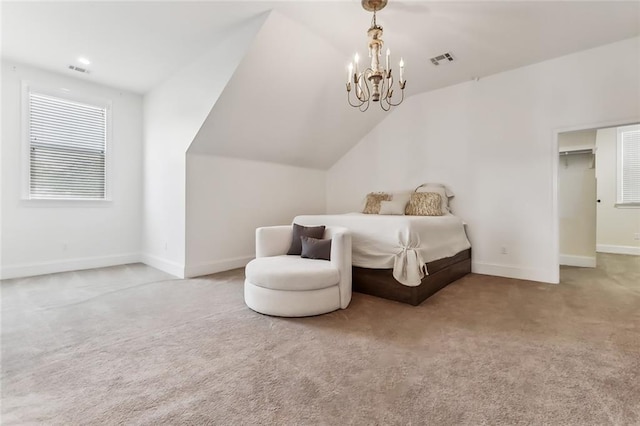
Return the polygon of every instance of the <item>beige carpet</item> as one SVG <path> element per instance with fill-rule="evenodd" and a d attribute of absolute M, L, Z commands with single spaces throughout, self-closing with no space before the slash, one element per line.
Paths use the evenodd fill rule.
<path fill-rule="evenodd" d="M 350 309 L 312 318 L 284 319 L 263 316 L 246 309 L 242 297 L 242 270 L 192 280 L 177 280 L 145 266 L 132 265 L 2 282 L 2 424 L 264 424 L 391 425 L 514 424 L 640 425 L 640 257 L 602 255 L 599 269 L 562 268 L 562 285 L 550 285 L 469 274 L 416 307 L 355 293 Z"/>

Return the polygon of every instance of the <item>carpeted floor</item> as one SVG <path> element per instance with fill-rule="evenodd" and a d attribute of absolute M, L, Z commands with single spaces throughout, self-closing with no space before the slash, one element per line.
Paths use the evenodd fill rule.
<path fill-rule="evenodd" d="M 640 256 L 599 255 L 599 269 L 562 268 L 562 283 L 558 286 L 470 274 L 415 307 L 355 293 L 350 308 L 323 316 L 300 319 L 271 318 L 252 312 L 242 302 L 242 269 L 197 279 L 177 280 L 141 264 L 4 281 L 2 285 L 2 424 L 180 424 L 399 425 L 505 424 L 640 425 Z"/>

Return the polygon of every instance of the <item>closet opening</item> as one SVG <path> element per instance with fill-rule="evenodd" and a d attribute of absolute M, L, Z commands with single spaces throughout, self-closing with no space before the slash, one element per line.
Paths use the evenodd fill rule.
<path fill-rule="evenodd" d="M 592 128 L 558 133 L 558 169 L 559 263 L 562 267 L 599 268 L 614 263 L 620 267 L 638 268 L 640 260 L 640 194 L 640 123 L 630 123 L 625 125 Z"/>

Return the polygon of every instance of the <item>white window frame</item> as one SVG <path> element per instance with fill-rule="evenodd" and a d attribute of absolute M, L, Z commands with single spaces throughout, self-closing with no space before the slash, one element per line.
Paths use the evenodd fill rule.
<path fill-rule="evenodd" d="M 615 207 L 620 208 L 640 208 L 640 202 L 624 202 L 622 198 L 623 196 L 622 186 L 623 178 L 623 161 L 622 138 L 622 133 L 627 131 L 634 130 L 640 131 L 640 123 L 635 125 L 630 125 L 617 127 L 617 132 L 616 155 L 617 161 L 616 184 L 616 202 Z"/>
<path fill-rule="evenodd" d="M 21 201 L 30 205 L 40 205 L 48 207 L 55 206 L 69 207 L 75 205 L 85 206 L 90 205 L 104 206 L 110 204 L 112 200 L 112 169 L 113 154 L 112 133 L 112 104 L 111 100 L 99 97 L 87 96 L 77 90 L 62 88 L 54 88 L 33 84 L 28 81 L 22 81 L 22 180 Z M 104 198 L 89 199 L 85 198 L 59 198 L 53 199 L 32 197 L 30 185 L 31 173 L 31 158 L 30 151 L 31 147 L 29 131 L 30 127 L 29 118 L 30 93 L 35 93 L 104 108 L 106 113 L 105 164 L 105 194 Z"/>

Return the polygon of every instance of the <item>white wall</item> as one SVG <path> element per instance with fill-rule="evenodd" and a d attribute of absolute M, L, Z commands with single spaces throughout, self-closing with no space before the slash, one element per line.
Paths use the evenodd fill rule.
<path fill-rule="evenodd" d="M 2 206 L 1 234 L 2 238 L 2 277 L 6 278 L 112 265 L 139 261 L 141 245 L 141 209 L 142 187 L 141 171 L 142 159 L 142 100 L 140 96 L 27 66 L 3 61 L 2 66 Z M 22 79 L 32 84 L 53 89 L 66 88 L 72 94 L 87 97 L 105 98 L 112 100 L 112 144 L 109 151 L 112 156 L 113 172 L 109 178 L 112 185 L 112 202 L 22 201 L 23 172 L 25 166 L 22 155 Z"/>
<path fill-rule="evenodd" d="M 327 204 L 329 213 L 357 210 L 363 195 L 369 191 L 413 187 L 425 181 L 445 182 L 451 186 L 456 195 L 452 203 L 454 211 L 466 221 L 473 248 L 473 272 L 558 283 L 558 213 L 556 193 L 557 153 L 556 132 L 563 129 L 593 127 L 600 123 L 617 121 L 640 116 L 640 38 L 634 38 L 484 78 L 477 82 L 470 82 L 411 97 L 396 109 L 354 148 L 329 170 L 327 181 Z M 507 248 L 507 254 L 501 254 L 502 247 Z M 616 61 L 603 60 L 616 57 Z"/>
<path fill-rule="evenodd" d="M 558 144 L 560 152 L 573 150 L 594 149 L 596 146 L 596 135 L 597 129 L 588 129 L 586 130 L 579 130 L 560 133 L 558 136 Z"/>
<path fill-rule="evenodd" d="M 212 49 L 196 61 L 186 66 L 162 84 L 144 96 L 144 216 L 143 240 L 144 262 L 180 277 L 184 276 L 186 245 L 186 152 L 236 68 L 265 18 L 261 15 L 216 40 L 212 40 Z"/>
<path fill-rule="evenodd" d="M 617 128 L 598 129 L 596 139 L 597 153 L 596 157 L 597 195 L 601 201 L 597 207 L 597 251 L 604 252 L 640 255 L 640 240 L 636 240 L 634 236 L 640 233 L 640 208 L 621 208 L 615 207 L 616 201 L 617 146 Z"/>
<path fill-rule="evenodd" d="M 301 214 L 323 214 L 325 210 L 325 171 L 268 163 L 206 155 L 188 154 L 187 159 L 187 276 L 197 276 L 244 266 L 255 256 L 255 228 L 262 226 L 290 224 L 295 216 Z"/>

